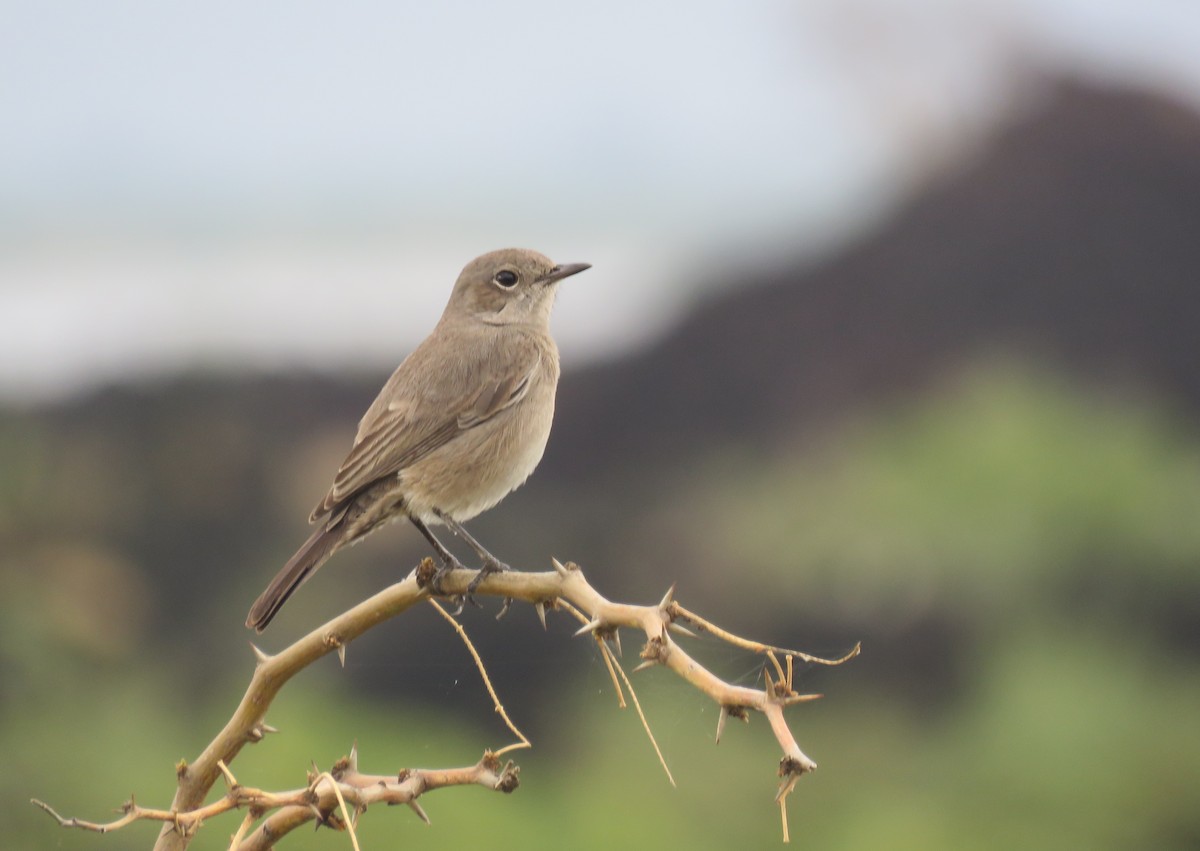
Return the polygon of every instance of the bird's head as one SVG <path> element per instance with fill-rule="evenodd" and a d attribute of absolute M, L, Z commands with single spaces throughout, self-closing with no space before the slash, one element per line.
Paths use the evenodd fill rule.
<path fill-rule="evenodd" d="M 473 318 L 491 324 L 530 324 L 543 326 L 547 324 L 559 281 L 590 268 L 590 264 L 582 263 L 559 265 L 540 253 L 525 249 L 503 249 L 485 254 L 469 262 L 459 276 L 446 309 L 447 315 Z"/>

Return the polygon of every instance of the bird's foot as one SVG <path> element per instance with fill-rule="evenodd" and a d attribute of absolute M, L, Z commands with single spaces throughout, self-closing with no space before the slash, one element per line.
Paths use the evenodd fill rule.
<path fill-rule="evenodd" d="M 511 571 L 511 567 L 494 558 L 485 558 L 477 574 L 468 585 L 466 596 L 467 600 L 476 605 L 473 595 L 484 580 L 492 574 Z M 512 602 L 512 598 L 506 596 L 502 602 L 502 606 L 496 617 L 498 621 L 506 614 Z"/>
<path fill-rule="evenodd" d="M 461 595 L 452 595 L 445 589 L 445 581 L 447 576 L 456 570 L 470 570 L 464 564 L 451 554 L 447 553 L 439 559 L 440 563 L 433 575 L 429 580 L 428 586 L 431 592 L 437 596 L 449 597 L 458 607 L 456 614 L 461 613 L 465 597 Z"/>
<path fill-rule="evenodd" d="M 475 593 L 481 583 L 491 574 L 512 571 L 512 568 L 500 561 L 494 558 L 484 560 L 477 574 L 471 581 L 467 589 L 467 595 L 469 596 Z"/>

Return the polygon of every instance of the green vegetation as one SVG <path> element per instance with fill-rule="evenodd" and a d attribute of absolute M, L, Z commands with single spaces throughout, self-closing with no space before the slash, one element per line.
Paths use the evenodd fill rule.
<path fill-rule="evenodd" d="M 887 618 L 911 607 L 941 606 L 970 618 L 1026 617 L 1033 608 L 1042 616 L 1069 617 L 1083 588 L 1102 594 L 1200 592 L 1200 443 L 1162 413 L 1133 399 L 1101 395 L 1054 376 L 1013 365 L 990 364 L 918 402 L 846 425 L 816 448 L 755 462 L 740 458 L 738 472 L 720 471 L 726 487 L 704 493 L 700 510 L 718 524 L 724 555 L 797 588 L 797 598 L 820 608 L 833 604 Z"/>

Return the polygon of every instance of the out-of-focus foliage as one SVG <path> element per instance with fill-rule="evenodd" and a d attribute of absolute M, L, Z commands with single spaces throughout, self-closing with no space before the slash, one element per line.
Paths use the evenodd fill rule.
<path fill-rule="evenodd" d="M 785 457 L 723 459 L 712 475 L 723 487 L 701 492 L 699 513 L 718 525 L 723 557 L 762 580 L 795 589 L 802 605 L 841 607 L 843 614 L 885 620 L 902 618 L 915 609 L 945 608 L 972 620 L 1000 621 L 1048 611 L 1070 619 L 1087 603 L 1129 607 L 1140 601 L 1200 593 L 1200 446 L 1178 421 L 1143 400 L 1081 387 L 1060 376 L 1015 364 L 991 364 L 960 376 L 933 396 L 847 423 L 814 448 Z"/>

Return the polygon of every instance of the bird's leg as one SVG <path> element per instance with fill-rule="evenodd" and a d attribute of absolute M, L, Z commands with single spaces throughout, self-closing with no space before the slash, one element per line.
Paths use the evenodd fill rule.
<path fill-rule="evenodd" d="M 487 550 L 472 536 L 468 533 L 464 527 L 450 516 L 438 511 L 437 515 L 452 532 L 466 542 L 477 554 L 480 558 L 482 563 L 479 572 L 469 585 L 467 591 L 468 597 L 475 592 L 482 581 L 490 574 L 511 570 L 509 566 L 500 561 Z M 510 601 L 506 600 L 505 605 L 506 609 Z"/>
<path fill-rule="evenodd" d="M 418 518 L 409 516 L 410 521 L 418 529 L 431 545 L 437 554 L 441 563 L 439 568 L 430 581 L 430 586 L 435 593 L 440 595 L 444 594 L 442 587 L 442 581 L 448 573 L 455 569 L 467 569 L 433 534 L 429 528 Z"/>

